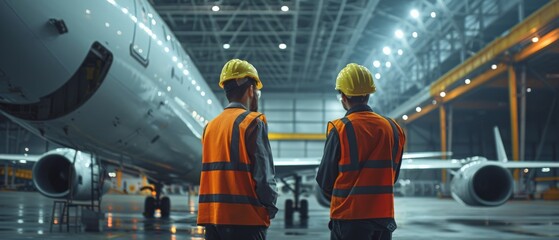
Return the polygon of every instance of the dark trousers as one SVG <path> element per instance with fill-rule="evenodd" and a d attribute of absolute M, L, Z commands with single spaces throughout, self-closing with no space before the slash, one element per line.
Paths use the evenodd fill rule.
<path fill-rule="evenodd" d="M 331 240 L 392 240 L 392 232 L 374 222 L 365 220 L 361 221 L 342 221 L 332 220 L 331 233 Z"/>
<path fill-rule="evenodd" d="M 267 227 L 261 226 L 236 226 L 214 225 L 205 225 L 205 239 L 208 240 L 266 240 L 266 235 Z"/>

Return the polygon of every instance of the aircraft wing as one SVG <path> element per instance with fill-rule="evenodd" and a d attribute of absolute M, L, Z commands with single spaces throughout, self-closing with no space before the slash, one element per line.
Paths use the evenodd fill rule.
<path fill-rule="evenodd" d="M 501 165 L 502 166 L 506 168 L 559 168 L 559 162 L 555 161 L 555 162 L 548 161 L 550 162 L 539 161 L 535 161 L 526 160 L 522 161 L 516 161 L 502 162 Z"/>
<path fill-rule="evenodd" d="M 463 163 L 459 160 L 454 160 L 456 159 L 451 160 L 435 159 L 421 159 L 417 160 L 413 159 L 403 159 L 402 162 L 400 170 L 401 169 L 458 169 L 462 167 Z"/>
<path fill-rule="evenodd" d="M 277 167 L 286 167 L 307 166 L 319 166 L 322 158 L 317 157 L 315 158 L 274 158 L 274 165 Z M 450 152 L 443 152 L 437 151 L 439 152 L 422 152 L 404 153 L 402 159 L 416 159 L 421 158 L 423 162 L 423 158 L 438 157 L 446 156 L 450 156 L 453 154 Z M 441 161 L 440 159 L 437 161 Z M 436 161 L 438 160 L 433 160 Z"/>
<path fill-rule="evenodd" d="M 36 162 L 40 159 L 41 155 L 34 155 L 16 154 L 0 154 L 0 161 L 18 161 L 23 160 L 31 162 Z"/>

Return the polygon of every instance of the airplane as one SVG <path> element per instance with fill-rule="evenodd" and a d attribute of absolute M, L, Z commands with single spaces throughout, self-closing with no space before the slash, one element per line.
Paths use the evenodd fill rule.
<path fill-rule="evenodd" d="M 164 183 L 199 183 L 201 168 L 201 135 L 205 124 L 219 114 L 223 108 L 183 47 L 151 5 L 146 0 L 62 1 L 0 0 L 0 34 L 0 112 L 11 120 L 40 137 L 68 148 L 52 150 L 40 156 L 28 157 L 30 161 L 37 161 L 33 170 L 33 181 L 39 192 L 48 197 L 82 199 L 94 198 L 90 184 L 103 174 L 91 166 L 100 160 L 121 166 L 140 168 L 154 184 L 156 196 L 145 198 L 144 216 L 151 218 L 159 207 L 162 217 L 169 217 L 171 205 L 169 198 L 159 194 Z M 12 156 L 19 160 L 23 156 Z"/>
<path fill-rule="evenodd" d="M 403 154 L 400 170 L 423 169 L 447 169 L 453 176 L 450 189 L 452 198 L 465 206 L 478 207 L 497 207 L 502 205 L 513 195 L 514 181 L 509 169 L 526 168 L 559 168 L 559 162 L 550 162 L 526 160 L 518 161 L 509 161 L 507 157 L 503 143 L 498 128 L 494 127 L 494 132 L 497 156 L 497 160 L 490 160 L 484 157 L 476 156 L 464 159 L 452 159 L 448 160 L 438 159 L 430 159 L 424 158 L 436 153 Z M 296 160 L 294 164 L 306 169 L 298 173 L 293 171 L 293 162 L 284 158 L 274 162 L 279 173 L 285 169 L 292 171 L 290 177 L 296 179 L 289 183 L 281 178 L 287 189 L 293 192 L 294 200 L 288 198 L 285 203 L 286 207 L 285 216 L 286 224 L 291 225 L 294 212 L 298 212 L 302 221 L 308 218 L 308 201 L 304 199 L 299 200 L 302 186 L 301 180 L 304 175 L 312 174 L 316 175 L 316 170 L 311 173 L 307 170 L 311 168 L 318 169 L 321 159 L 316 158 L 307 158 Z M 322 207 L 330 208 L 330 200 L 313 181 L 316 199 Z M 448 156 L 450 152 L 442 154 Z"/>
<path fill-rule="evenodd" d="M 33 181 L 40 193 L 48 197 L 56 198 L 93 199 L 91 186 L 102 174 L 93 167 L 99 160 L 121 166 L 141 169 L 155 186 L 156 196 L 145 198 L 144 216 L 152 218 L 159 207 L 163 218 L 169 217 L 171 206 L 169 198 L 159 194 L 164 183 L 189 182 L 195 184 L 199 182 L 201 167 L 201 134 L 206 123 L 220 113 L 223 107 L 203 78 L 194 63 L 165 23 L 146 0 L 61 1 L 6 0 L 0 2 L 0 32 L 0 53 L 0 112 L 12 121 L 47 140 L 67 147 L 50 151 L 42 155 L 26 158 L 36 161 L 33 171 Z M 558 167 L 552 163 L 520 162 L 497 162 L 479 158 L 466 160 L 432 161 L 403 160 L 402 168 L 439 169 L 443 168 L 456 169 L 452 187 L 453 195 L 470 205 L 499 206 L 510 196 L 512 185 L 508 167 Z M 286 214 L 304 208 L 303 200 L 299 201 L 297 195 L 295 203 Z M 301 164 L 276 161 L 277 168 L 296 166 Z M 320 204 L 329 207 L 329 201 L 317 193 Z M 20 156 L 3 156 L 9 160 L 25 160 Z"/>

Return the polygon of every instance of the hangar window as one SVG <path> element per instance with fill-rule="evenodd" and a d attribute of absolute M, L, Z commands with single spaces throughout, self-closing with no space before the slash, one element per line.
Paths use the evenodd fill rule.
<path fill-rule="evenodd" d="M 52 93 L 41 98 L 39 102 L 28 104 L 20 104 L 0 103 L 0 109 L 7 112 L 12 115 L 25 120 L 48 120 L 64 116 L 74 111 L 86 102 L 96 91 L 99 88 L 106 77 L 113 60 L 113 56 L 110 51 L 98 42 L 94 42 L 83 62 L 77 70 L 65 84 Z"/>

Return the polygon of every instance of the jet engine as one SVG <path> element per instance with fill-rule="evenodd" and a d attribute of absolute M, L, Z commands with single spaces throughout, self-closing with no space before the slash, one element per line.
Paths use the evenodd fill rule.
<path fill-rule="evenodd" d="M 501 166 L 497 163 L 492 163 L 485 161 L 476 161 L 463 166 L 461 169 L 456 172 L 451 183 L 451 189 L 452 197 L 457 201 L 470 206 L 484 206 L 495 207 L 504 204 L 511 196 L 513 189 L 513 179 L 510 171 Z"/>
<path fill-rule="evenodd" d="M 59 199 L 69 197 L 70 192 L 70 187 L 73 187 L 72 196 L 72 200 L 90 200 L 92 197 L 92 169 L 97 177 L 103 177 L 97 172 L 101 169 L 96 166 L 91 169 L 92 159 L 91 155 L 83 152 L 77 151 L 73 149 L 62 148 L 50 151 L 41 156 L 34 166 L 32 171 L 33 177 L 33 182 L 37 190 L 46 197 Z M 108 185 L 104 183 L 105 187 L 101 190 L 101 194 L 105 193 L 108 189 Z"/>

